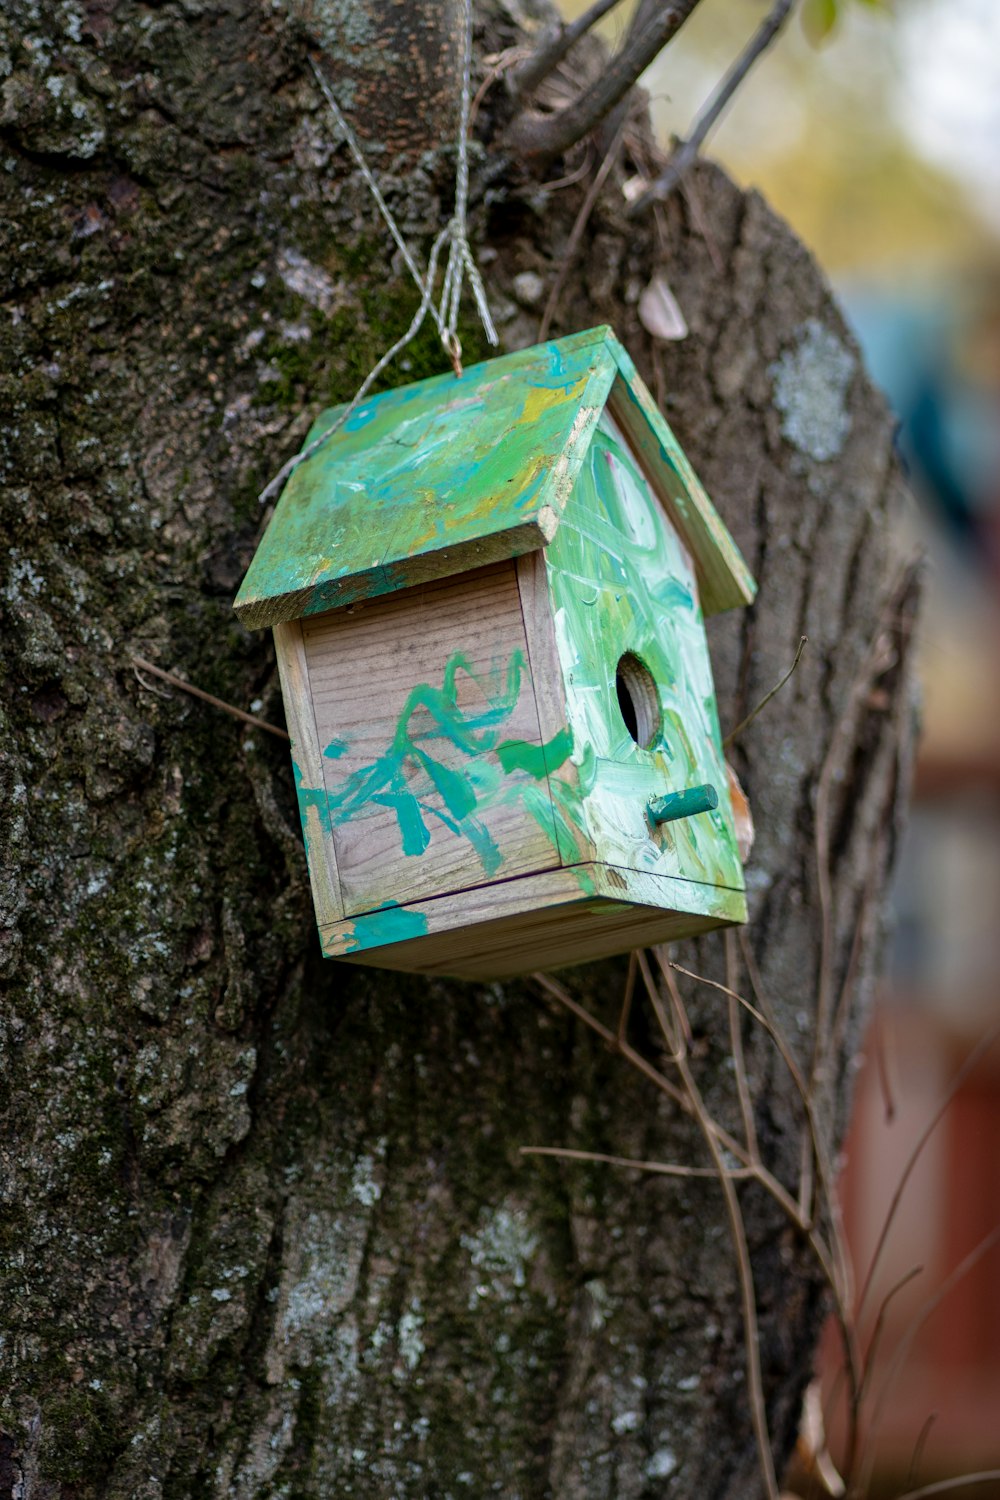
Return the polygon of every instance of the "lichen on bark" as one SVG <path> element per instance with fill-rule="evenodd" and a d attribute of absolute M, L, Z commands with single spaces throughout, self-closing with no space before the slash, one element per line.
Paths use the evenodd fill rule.
<path fill-rule="evenodd" d="M 0 201 L 6 257 L 0 313 L 4 672 L 0 706 L 0 1031 L 0 1497 L 266 1497 L 474 1495 L 597 1497 L 753 1495 L 756 1471 L 745 1404 L 735 1279 L 716 1188 L 522 1159 L 523 1143 L 694 1160 L 696 1137 L 667 1104 L 523 986 L 466 986 L 348 970 L 319 960 L 285 747 L 137 674 L 136 653 L 278 723 L 282 713 L 269 643 L 236 624 L 229 605 L 262 525 L 256 495 L 324 404 L 346 398 L 412 313 L 415 296 L 316 90 L 307 59 L 329 21 L 248 0 L 177 0 L 133 8 L 66 0 L 13 0 L 0 22 Z M 888 419 L 856 363 L 842 391 L 845 422 L 835 454 L 786 441 L 772 376 L 813 325 L 858 357 L 812 260 L 762 202 L 705 166 L 694 181 L 701 217 L 672 202 L 662 233 L 626 222 L 616 173 L 597 202 L 556 331 L 611 321 L 637 360 L 762 583 L 758 605 L 712 631 L 724 724 L 733 722 L 782 674 L 803 631 L 811 648 L 775 710 L 752 726 L 737 752 L 760 832 L 750 882 L 756 959 L 786 1025 L 814 1004 L 821 964 L 812 816 L 821 788 L 832 858 L 831 983 L 863 994 L 875 969 L 873 890 L 890 856 L 908 738 L 905 640 L 886 613 L 896 562 L 891 526 L 900 501 Z M 541 283 L 551 287 L 587 183 L 549 190 L 486 151 L 505 120 L 500 89 L 481 107 L 471 227 L 507 347 L 533 341 Z M 777 1445 L 789 1443 L 821 1304 L 805 1251 L 752 1193 L 745 1200 L 760 1288 L 763 1361 Z M 409 237 L 424 249 L 451 212 L 453 124 L 433 104 L 379 160 L 383 186 Z M 759 1130 L 777 1172 L 795 1173 L 792 1092 L 758 1037 L 746 1035 Z M 654 345 L 638 321 L 637 297 L 663 259 L 692 333 L 682 344 Z M 707 1096 L 727 1109 L 726 1034 L 714 1002 L 692 998 Z M 476 4 L 478 56 L 524 41 L 508 4 Z M 583 1002 L 612 1018 L 623 970 L 604 963 L 572 979 Z M 873 637 L 898 640 L 877 701 L 856 692 Z M 841 1113 L 853 1022 L 827 1065 L 829 1118 Z M 429 335 L 393 378 L 446 367 Z M 379 91 L 378 56 L 359 44 L 350 63 Z M 462 329 L 468 358 L 483 351 L 468 313 Z M 718 947 L 706 941 L 694 961 L 717 966 Z"/>

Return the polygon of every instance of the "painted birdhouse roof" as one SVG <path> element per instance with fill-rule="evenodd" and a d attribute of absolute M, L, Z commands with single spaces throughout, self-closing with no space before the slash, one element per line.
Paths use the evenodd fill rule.
<path fill-rule="evenodd" d="M 471 366 L 460 377 L 448 373 L 374 396 L 359 404 L 340 430 L 292 472 L 235 601 L 235 612 L 249 626 L 263 626 L 316 613 L 545 547 L 555 534 L 602 413 L 607 405 L 629 438 L 693 560 L 705 615 L 750 602 L 756 589 L 745 563 L 621 344 L 608 327 L 601 327 Z M 307 446 L 337 419 L 342 407 L 322 412 L 307 439 Z"/>

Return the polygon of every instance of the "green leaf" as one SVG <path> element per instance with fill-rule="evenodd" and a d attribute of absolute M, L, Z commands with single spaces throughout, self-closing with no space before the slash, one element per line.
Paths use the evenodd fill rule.
<path fill-rule="evenodd" d="M 802 15 L 802 23 L 804 31 L 812 44 L 818 46 L 828 39 L 839 18 L 840 0 L 806 0 Z"/>

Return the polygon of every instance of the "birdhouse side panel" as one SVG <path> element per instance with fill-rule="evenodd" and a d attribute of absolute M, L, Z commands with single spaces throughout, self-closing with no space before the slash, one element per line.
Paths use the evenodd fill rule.
<path fill-rule="evenodd" d="M 273 633 L 286 719 L 291 745 L 292 766 L 318 927 L 343 917 L 344 909 L 328 812 L 321 751 L 312 704 L 307 663 L 300 623 L 296 621 L 276 623 Z"/>
<path fill-rule="evenodd" d="M 735 839 L 707 645 L 692 563 L 620 430 L 605 411 L 575 487 L 571 505 L 547 553 L 554 617 L 586 824 L 599 858 L 610 865 L 739 890 L 743 888 L 742 871 Z M 701 785 L 714 787 L 719 807 L 657 826 L 648 817 L 648 800 Z"/>
<path fill-rule="evenodd" d="M 548 748 L 542 744 L 513 559 L 454 579 L 443 580 L 303 622 L 303 637 L 322 759 L 329 820 L 346 916 L 435 896 L 558 865 L 560 847 L 547 783 Z"/>

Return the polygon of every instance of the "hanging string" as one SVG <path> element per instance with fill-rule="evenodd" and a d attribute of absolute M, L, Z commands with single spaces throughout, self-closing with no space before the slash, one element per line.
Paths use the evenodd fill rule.
<path fill-rule="evenodd" d="M 481 322 L 489 342 L 495 346 L 499 341 L 491 316 L 482 280 L 470 248 L 467 233 L 467 212 L 469 177 L 468 160 L 468 138 L 471 101 L 472 39 L 472 0 L 465 0 L 464 52 L 463 59 L 456 160 L 455 206 L 450 226 L 450 245 L 444 285 L 450 292 L 445 332 L 442 336 L 454 358 L 460 358 L 460 346 L 457 336 L 458 309 L 464 276 L 468 275 Z M 443 290 L 441 307 L 443 311 L 446 304 Z"/>
<path fill-rule="evenodd" d="M 488 343 L 496 345 L 500 342 L 490 312 L 484 286 L 468 240 L 467 223 L 469 175 L 468 158 L 468 136 L 471 101 L 472 45 L 472 0 L 465 0 L 464 42 L 456 158 L 455 207 L 449 223 L 434 240 L 425 273 L 421 273 L 418 263 L 381 191 L 357 139 L 315 57 L 310 55 L 310 64 L 324 98 L 414 282 L 420 292 L 420 303 L 406 332 L 379 358 L 348 404 L 342 408 L 335 421 L 307 447 L 284 464 L 258 496 L 263 504 L 279 493 L 290 474 L 341 429 L 383 371 L 415 337 L 429 312 L 457 376 L 462 375 L 461 346 L 457 332 L 461 294 L 467 277 Z M 447 242 L 448 251 L 439 303 L 434 305 L 434 292 L 440 255 Z"/>

